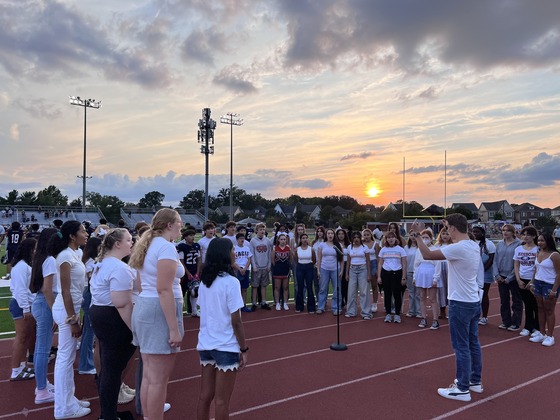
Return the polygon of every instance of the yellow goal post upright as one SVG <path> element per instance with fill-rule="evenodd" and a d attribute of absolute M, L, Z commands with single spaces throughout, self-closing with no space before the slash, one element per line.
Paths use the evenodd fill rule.
<path fill-rule="evenodd" d="M 446 217 L 447 205 L 447 192 L 446 188 L 447 174 L 447 152 L 445 149 L 444 154 L 444 205 L 443 207 L 444 211 L 442 216 L 431 215 L 429 216 L 421 216 L 421 218 L 417 215 L 406 215 L 405 193 L 406 189 L 405 174 L 406 176 L 406 159 L 403 155 L 403 163 L 402 178 L 403 182 L 402 187 L 402 220 L 405 229 L 408 234 L 408 223 L 412 224 L 416 220 L 425 224 L 429 223 L 433 224 L 432 225 L 435 236 L 439 230 L 434 229 L 436 226 L 436 219 L 443 219 Z"/>

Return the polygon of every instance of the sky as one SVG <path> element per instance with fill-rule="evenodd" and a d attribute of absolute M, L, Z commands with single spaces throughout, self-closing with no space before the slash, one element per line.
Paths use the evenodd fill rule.
<path fill-rule="evenodd" d="M 12 190 L 37 191 L 54 184 L 73 200 L 82 194 L 84 108 L 69 105 L 69 95 L 102 100 L 102 108 L 87 111 L 87 190 L 117 196 L 126 202 L 138 202 L 148 191 L 162 191 L 167 205 L 176 205 L 189 191 L 205 187 L 205 158 L 196 139 L 202 108 L 209 107 L 217 124 L 214 155 L 209 158 L 209 190 L 212 195 L 230 184 L 230 126 L 219 123 L 221 114 L 238 113 L 245 123 L 233 130 L 234 184 L 250 193 L 259 193 L 266 197 L 349 195 L 364 204 L 385 205 L 403 198 L 427 205 L 506 200 L 512 203 L 530 202 L 542 207 L 559 206 L 560 160 L 560 2 L 556 0 L 387 1 L 351 0 L 101 0 L 1 0 L 0 17 L 0 197 Z"/>

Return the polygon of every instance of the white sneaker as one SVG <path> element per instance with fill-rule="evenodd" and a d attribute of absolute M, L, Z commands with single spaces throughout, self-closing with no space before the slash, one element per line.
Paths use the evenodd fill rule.
<path fill-rule="evenodd" d="M 531 338 L 536 336 L 540 334 L 541 334 L 539 330 L 534 330 L 531 334 L 530 336 Z"/>
<path fill-rule="evenodd" d="M 280 303 L 277 303 L 276 306 L 276 310 L 279 311 L 281 310 L 281 306 Z"/>
<path fill-rule="evenodd" d="M 283 309 L 287 311 L 288 309 L 289 311 L 289 307 L 287 303 L 284 303 L 283 308 Z"/>
<path fill-rule="evenodd" d="M 91 404 L 90 403 L 88 400 L 77 400 L 77 402 L 81 407 L 85 408 L 89 408 Z"/>
<path fill-rule="evenodd" d="M 124 391 L 122 384 L 121 387 L 119 391 L 118 400 L 118 404 L 126 404 L 132 401 L 135 397 L 135 395 L 132 395 Z"/>
<path fill-rule="evenodd" d="M 484 389 L 482 383 L 475 384 L 471 383 L 469 385 L 469 390 L 478 393 L 483 393 Z M 456 378 L 454 381 L 455 386 L 458 382 Z"/>
<path fill-rule="evenodd" d="M 520 333 L 519 335 L 525 337 L 529 336 L 530 335 L 531 335 L 530 331 L 526 329 L 523 329 Z"/>
<path fill-rule="evenodd" d="M 445 398 L 462 401 L 466 402 L 471 401 L 471 398 L 469 390 L 465 391 L 460 390 L 454 382 L 447 388 L 438 388 L 438 394 Z"/>
<path fill-rule="evenodd" d="M 74 413 L 70 415 L 62 416 L 59 417 L 55 416 L 55 420 L 63 419 L 78 418 L 86 416 L 90 414 L 92 409 L 80 406 L 78 410 Z"/>
<path fill-rule="evenodd" d="M 484 317 L 482 317 L 478 322 L 479 325 L 487 325 L 488 323 L 488 318 Z"/>
<path fill-rule="evenodd" d="M 48 387 L 42 390 L 36 390 L 34 403 L 37 404 L 41 404 L 45 403 L 54 402 L 54 387 L 50 389 Z"/>
<path fill-rule="evenodd" d="M 123 382 L 121 385 L 121 391 L 127 394 L 134 396 L 136 395 L 136 393 L 135 389 L 131 389 L 128 385 Z"/>
<path fill-rule="evenodd" d="M 170 410 L 171 406 L 171 404 L 166 402 L 165 404 L 164 402 L 164 410 L 163 408 L 164 413 Z"/>
<path fill-rule="evenodd" d="M 378 309 L 378 307 L 377 303 L 373 303 L 372 306 L 372 313 L 376 313 Z"/>
<path fill-rule="evenodd" d="M 546 336 L 539 332 L 538 330 L 538 333 L 533 336 L 533 337 L 528 340 L 531 342 L 538 343 L 542 343 L 546 337 Z"/>
<path fill-rule="evenodd" d="M 542 342 L 542 345 L 545 346 L 549 347 L 554 345 L 555 343 L 554 337 L 550 336 L 545 336 L 545 337 Z"/>
<path fill-rule="evenodd" d="M 86 371 L 79 371 L 77 372 L 81 375 L 93 375 L 97 374 L 95 367 L 94 369 L 93 369 Z"/>

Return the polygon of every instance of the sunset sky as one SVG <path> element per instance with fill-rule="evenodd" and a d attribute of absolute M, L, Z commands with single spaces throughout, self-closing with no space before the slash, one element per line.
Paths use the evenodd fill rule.
<path fill-rule="evenodd" d="M 0 14 L 0 197 L 13 189 L 38 191 L 53 183 L 72 199 L 81 197 L 83 146 L 83 109 L 69 104 L 69 94 L 103 101 L 101 110 L 88 109 L 88 190 L 135 202 L 154 189 L 166 194 L 165 204 L 175 205 L 192 189 L 204 189 L 204 158 L 197 143 L 197 125 L 203 107 L 210 107 L 217 123 L 215 153 L 210 159 L 210 193 L 229 186 L 230 129 L 218 120 L 227 112 L 240 113 L 245 125 L 234 128 L 234 184 L 265 197 L 351 195 L 362 203 L 381 205 L 403 198 L 402 158 L 406 158 L 405 199 L 430 204 L 507 200 L 511 203 L 531 202 L 546 208 L 560 206 L 560 2 L 556 0 L 426 0 L 267 0 L 95 0 L 2 0 Z M 445 150 L 447 154 L 447 196 L 444 192 Z"/>

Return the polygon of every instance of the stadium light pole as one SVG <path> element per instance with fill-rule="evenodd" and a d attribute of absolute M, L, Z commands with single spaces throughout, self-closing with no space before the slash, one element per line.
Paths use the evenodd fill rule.
<path fill-rule="evenodd" d="M 82 178 L 83 185 L 82 202 L 82 213 L 85 213 L 86 209 L 86 181 L 88 177 L 86 175 L 86 151 L 87 115 L 87 108 L 91 108 L 98 109 L 101 107 L 101 101 L 97 101 L 94 99 L 82 99 L 78 96 L 70 96 L 70 104 L 73 105 L 80 106 L 84 108 L 84 139 L 83 162 L 83 172 L 82 176 L 77 176 L 78 178 Z"/>
<path fill-rule="evenodd" d="M 230 181 L 229 202 L 230 200 L 229 206 L 230 220 L 233 220 L 233 126 L 240 126 L 244 124 L 244 120 L 240 118 L 239 114 L 233 113 L 227 113 L 221 117 L 219 122 L 230 125 Z"/>
<path fill-rule="evenodd" d="M 216 127 L 216 122 L 210 118 L 211 114 L 211 108 L 202 108 L 202 117 L 199 121 L 198 126 L 199 127 L 198 134 L 198 141 L 201 145 L 200 152 L 205 155 L 205 207 L 204 212 L 205 221 L 208 221 L 209 201 L 209 155 L 214 153 L 214 131 Z"/>

